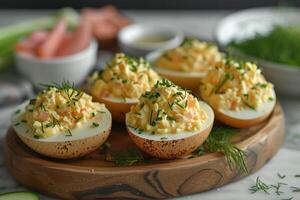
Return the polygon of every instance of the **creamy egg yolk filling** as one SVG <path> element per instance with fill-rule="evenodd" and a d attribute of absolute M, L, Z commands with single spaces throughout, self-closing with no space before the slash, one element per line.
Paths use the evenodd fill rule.
<path fill-rule="evenodd" d="M 114 58 L 110 64 L 107 64 L 104 70 L 94 73 L 89 80 L 89 85 L 90 89 L 94 95 L 98 95 L 101 97 L 130 98 L 129 99 L 139 98 L 142 93 L 146 91 L 151 89 L 151 88 L 159 78 L 156 72 L 151 69 L 149 63 L 142 58 L 137 59 L 129 57 L 122 53 L 118 53 L 120 54 L 116 54 Z"/>
<path fill-rule="evenodd" d="M 43 138 L 52 136 L 58 134 L 62 132 L 68 132 L 71 136 L 71 129 L 82 126 L 86 122 L 96 116 L 99 112 L 103 112 L 104 108 L 105 108 L 103 104 L 96 103 L 92 102 L 92 97 L 82 92 L 69 87 L 61 88 L 50 87 L 38 94 L 36 99 L 32 99 L 26 107 L 23 119 L 27 124 L 31 128 L 35 138 Z M 95 124 L 96 127 L 100 124 Z"/>
<path fill-rule="evenodd" d="M 145 93 L 141 96 L 137 105 L 131 107 L 130 112 L 126 116 L 126 121 L 128 126 L 138 131 L 139 133 L 144 132 L 148 132 L 154 134 L 174 134 L 189 131 L 195 131 L 200 130 L 202 125 L 207 118 L 207 114 L 200 106 L 198 100 L 187 91 L 175 85 L 166 79 L 162 79 L 156 83 L 152 90 Z"/>
<path fill-rule="evenodd" d="M 221 60 L 224 55 L 219 51 L 217 46 L 206 42 L 202 42 L 197 40 L 186 39 L 180 46 L 166 51 L 155 61 L 154 65 L 157 67 L 165 68 L 176 71 L 189 72 L 206 72 L 210 67 L 215 65 L 215 63 Z"/>
<path fill-rule="evenodd" d="M 218 109 L 237 111 L 240 111 L 246 108 L 255 110 L 261 105 L 266 102 L 275 100 L 275 95 L 272 83 L 267 82 L 261 73 L 256 64 L 248 62 L 241 62 L 235 61 L 231 59 L 224 59 L 208 72 L 207 76 L 202 79 L 202 83 L 200 87 L 200 92 L 202 99 L 209 103 L 213 108 Z"/>

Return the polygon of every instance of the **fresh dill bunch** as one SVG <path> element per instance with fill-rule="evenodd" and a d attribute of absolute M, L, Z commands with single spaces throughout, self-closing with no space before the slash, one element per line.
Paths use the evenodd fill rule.
<path fill-rule="evenodd" d="M 106 160 L 114 162 L 116 165 L 121 166 L 130 166 L 138 162 L 141 162 L 145 160 L 143 156 L 140 151 L 135 148 L 131 147 L 131 148 L 126 149 L 116 152 L 108 154 L 107 153 Z"/>
<path fill-rule="evenodd" d="M 248 189 L 252 192 L 250 193 L 257 193 L 255 192 L 261 191 L 267 194 L 271 194 L 267 191 L 272 187 L 262 181 L 261 180 L 259 176 L 256 179 L 255 185 L 252 186 Z"/>
<path fill-rule="evenodd" d="M 258 58 L 280 63 L 300 67 L 300 57 L 298 52 L 300 51 L 300 27 L 292 25 L 293 26 L 274 26 L 270 32 L 266 34 L 257 34 L 253 37 L 240 41 L 232 41 L 229 45 L 229 51 L 239 50 L 241 53 L 252 56 Z"/>
<path fill-rule="evenodd" d="M 248 173 L 248 170 L 245 161 L 245 156 L 246 156 L 244 152 L 233 144 L 230 139 L 237 133 L 237 130 L 235 129 L 230 128 L 226 127 L 216 127 L 218 128 L 214 128 L 207 139 L 204 144 L 205 149 L 209 151 L 210 152 L 220 152 L 224 154 L 227 160 L 227 162 L 231 170 L 235 168 L 242 172 L 244 172 Z"/>

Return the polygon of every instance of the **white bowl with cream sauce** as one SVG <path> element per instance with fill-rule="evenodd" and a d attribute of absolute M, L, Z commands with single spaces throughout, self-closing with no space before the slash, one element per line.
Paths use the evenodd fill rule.
<path fill-rule="evenodd" d="M 183 33 L 175 27 L 163 26 L 155 26 L 148 24 L 135 24 L 128 26 L 120 31 L 118 36 L 118 40 L 121 51 L 129 55 L 134 56 L 143 56 L 150 52 L 157 50 L 161 50 L 173 48 L 181 44 L 184 38 Z"/>

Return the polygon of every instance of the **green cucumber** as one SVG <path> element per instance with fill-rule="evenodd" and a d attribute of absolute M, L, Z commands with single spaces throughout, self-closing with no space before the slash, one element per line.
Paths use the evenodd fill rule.
<path fill-rule="evenodd" d="M 11 192 L 0 194 L 0 200 L 40 200 L 39 196 L 36 193 L 24 191 L 19 191 L 21 192 Z"/>

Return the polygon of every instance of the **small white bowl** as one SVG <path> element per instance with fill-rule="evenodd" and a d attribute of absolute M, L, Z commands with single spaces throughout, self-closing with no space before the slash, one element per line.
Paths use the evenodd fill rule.
<path fill-rule="evenodd" d="M 121 51 L 127 54 L 134 56 L 143 56 L 152 51 L 168 49 L 173 48 L 181 44 L 184 38 L 183 33 L 175 27 L 161 26 L 155 26 L 148 24 L 134 24 L 129 26 L 128 26 L 120 31 L 118 35 L 118 41 Z M 140 42 L 136 42 L 140 39 L 147 37 L 163 37 L 167 39 L 157 42 L 146 42 L 144 43 Z"/>
<path fill-rule="evenodd" d="M 65 80 L 76 85 L 81 84 L 85 79 L 88 74 L 92 69 L 96 63 L 97 55 L 97 42 L 93 39 L 91 43 L 87 48 L 80 52 L 69 56 L 62 57 L 50 59 L 41 59 L 24 55 L 20 53 L 15 54 L 16 67 L 20 74 L 29 79 L 34 85 L 38 87 L 41 83 L 45 84 L 54 83 L 60 83 Z"/>

